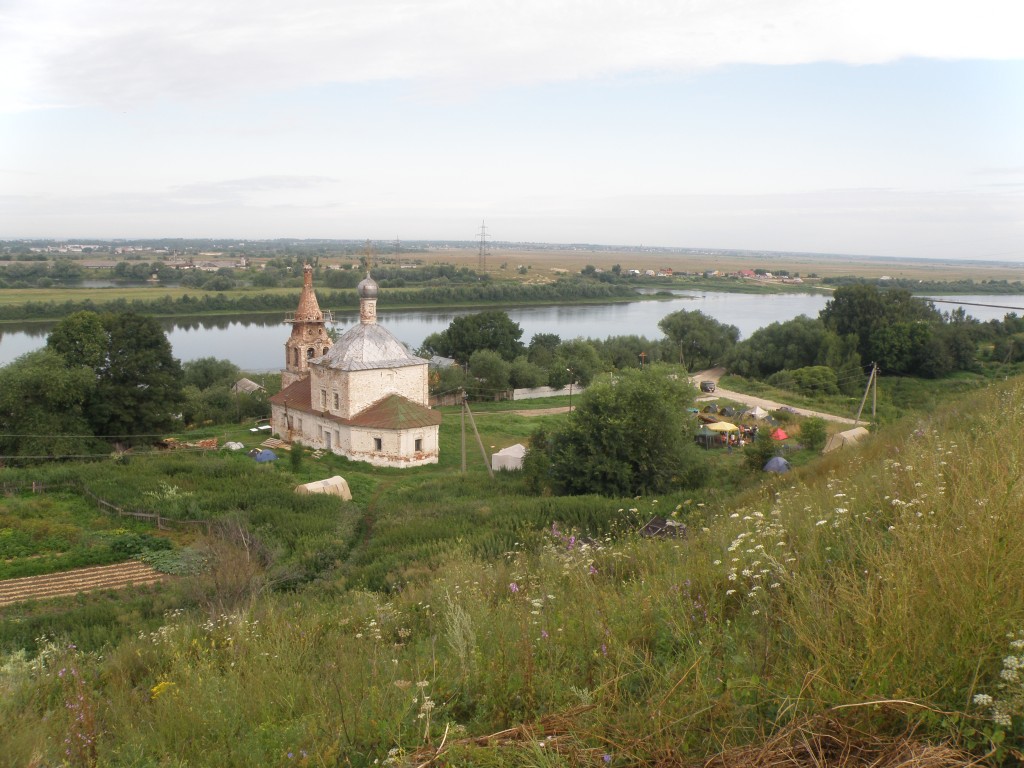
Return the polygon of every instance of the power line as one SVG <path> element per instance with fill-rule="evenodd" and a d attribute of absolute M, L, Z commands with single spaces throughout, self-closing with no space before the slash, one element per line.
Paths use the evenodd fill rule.
<path fill-rule="evenodd" d="M 486 260 L 489 253 L 487 242 L 489 237 L 486 226 L 483 220 L 478 234 L 480 239 L 479 244 L 479 268 L 482 273 L 486 274 Z"/>

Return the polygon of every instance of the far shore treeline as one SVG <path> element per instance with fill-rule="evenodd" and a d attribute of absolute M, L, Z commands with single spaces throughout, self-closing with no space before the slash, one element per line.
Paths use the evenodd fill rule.
<path fill-rule="evenodd" d="M 50 320 L 59 319 L 80 311 L 109 312 L 131 312 L 160 316 L 194 315 L 220 313 L 283 312 L 294 310 L 296 296 L 292 293 L 255 293 L 249 294 L 208 293 L 201 295 L 186 294 L 178 298 L 167 296 L 151 299 L 114 299 L 109 301 L 81 300 L 30 302 L 0 307 L 0 321 Z M 413 307 L 435 305 L 451 306 L 485 303 L 551 303 L 561 301 L 603 301 L 621 299 L 637 300 L 635 289 L 629 286 L 579 280 L 562 280 L 549 284 L 487 283 L 428 287 L 388 292 L 389 305 Z M 353 291 L 318 291 L 320 306 L 337 308 L 349 306 L 356 309 Z"/>

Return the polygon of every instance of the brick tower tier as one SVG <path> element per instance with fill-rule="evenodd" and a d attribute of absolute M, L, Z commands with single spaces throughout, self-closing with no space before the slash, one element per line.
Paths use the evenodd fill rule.
<path fill-rule="evenodd" d="M 282 388 L 308 376 L 309 372 L 309 362 L 322 356 L 332 347 L 332 341 L 327 332 L 325 323 L 333 320 L 330 313 L 321 311 L 312 284 L 312 265 L 304 265 L 303 287 L 297 310 L 285 320 L 292 325 L 291 335 L 285 344 L 285 367 L 282 371 Z"/>

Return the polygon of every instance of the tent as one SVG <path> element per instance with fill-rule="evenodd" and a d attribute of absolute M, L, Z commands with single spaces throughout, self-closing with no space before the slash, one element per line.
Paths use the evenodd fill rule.
<path fill-rule="evenodd" d="M 856 445 L 871 434 L 865 427 L 855 427 L 854 428 L 834 434 L 828 440 L 822 452 L 826 453 L 846 447 Z"/>
<path fill-rule="evenodd" d="M 491 455 L 491 466 L 492 470 L 518 470 L 522 469 L 524 458 L 527 450 L 525 446 L 518 443 L 507 447 Z"/>
<path fill-rule="evenodd" d="M 790 469 L 790 463 L 785 459 L 779 456 L 776 456 L 768 460 L 762 469 L 767 472 L 782 473 L 788 472 Z"/>
<path fill-rule="evenodd" d="M 721 421 L 707 424 L 707 429 L 720 433 L 725 432 L 734 432 L 739 431 L 739 427 L 729 422 Z"/>
<path fill-rule="evenodd" d="M 294 492 L 301 495 L 310 494 L 323 494 L 339 496 L 345 501 L 351 501 L 352 497 L 351 492 L 346 480 L 338 475 L 325 479 L 295 486 Z"/>
<path fill-rule="evenodd" d="M 263 449 L 255 452 L 251 451 L 249 455 L 258 463 L 263 463 L 276 460 L 279 457 L 271 450 L 267 449 Z"/>
<path fill-rule="evenodd" d="M 789 435 L 780 427 L 771 433 L 771 438 L 779 441 L 788 439 Z"/>
<path fill-rule="evenodd" d="M 763 409 L 759 406 L 755 406 L 744 413 L 744 416 L 760 420 L 764 419 L 769 416 L 768 412 Z"/>
<path fill-rule="evenodd" d="M 705 425 L 695 434 L 695 441 L 704 448 L 707 449 L 716 444 L 719 440 L 719 434 L 712 431 Z"/>
<path fill-rule="evenodd" d="M 241 443 L 236 441 L 229 441 L 222 446 L 222 449 L 227 449 L 233 451 L 243 450 L 245 446 Z"/>

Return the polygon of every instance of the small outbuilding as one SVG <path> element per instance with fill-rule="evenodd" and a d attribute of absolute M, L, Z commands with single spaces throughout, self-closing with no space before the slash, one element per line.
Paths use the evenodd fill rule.
<path fill-rule="evenodd" d="M 523 466 L 523 462 L 527 450 L 525 446 L 518 443 L 507 447 L 491 455 L 491 466 L 492 470 L 521 470 Z"/>
<path fill-rule="evenodd" d="M 232 392 L 249 394 L 259 391 L 265 391 L 264 387 L 258 383 L 247 378 L 241 378 L 233 384 L 231 388 Z"/>
<path fill-rule="evenodd" d="M 324 494 L 338 496 L 345 501 L 351 501 L 352 497 L 350 489 L 346 480 L 338 475 L 329 478 L 304 484 L 297 485 L 294 490 L 296 494 L 304 495 L 309 494 Z"/>

